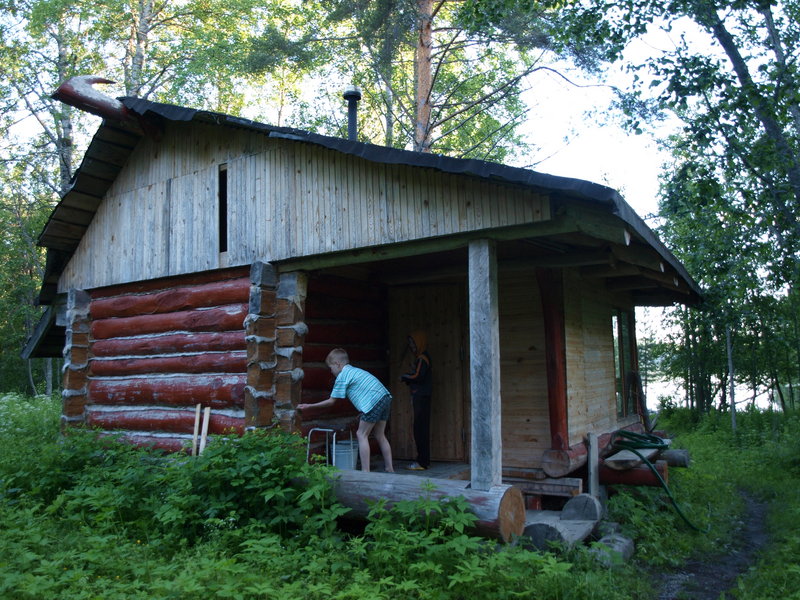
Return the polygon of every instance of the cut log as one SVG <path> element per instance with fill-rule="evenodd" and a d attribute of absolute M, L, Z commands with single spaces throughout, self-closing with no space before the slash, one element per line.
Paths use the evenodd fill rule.
<path fill-rule="evenodd" d="M 601 463 L 599 471 L 600 483 L 604 485 L 612 485 L 616 484 L 627 485 L 650 486 L 659 487 L 661 483 L 649 467 L 645 465 L 643 465 L 623 471 L 612 469 Z M 668 483 L 668 466 L 666 461 L 656 461 L 655 468 L 665 483 Z"/>
<path fill-rule="evenodd" d="M 588 455 L 588 448 L 586 442 L 580 442 L 566 449 L 549 449 L 544 452 L 542 458 L 542 467 L 547 476 L 555 478 L 563 477 L 583 466 L 587 463 Z M 612 450 L 609 446 L 614 432 L 608 432 L 597 436 L 598 452 L 601 457 L 606 455 Z M 623 429 L 634 432 L 643 432 L 643 426 L 639 423 L 635 423 Z"/>
<path fill-rule="evenodd" d="M 583 481 L 579 478 L 572 478 L 566 477 L 557 479 L 547 478 L 539 480 L 525 480 L 521 479 L 504 477 L 504 481 L 517 487 L 525 494 L 553 496 L 573 497 L 582 493 L 583 489 Z"/>
<path fill-rule="evenodd" d="M 691 461 L 689 451 L 685 449 L 672 449 L 662 452 L 660 458 L 666 461 L 669 466 L 678 467 L 689 467 Z"/>
<path fill-rule="evenodd" d="M 131 358 L 92 360 L 90 366 L 91 374 L 95 376 L 127 376 L 141 374 L 166 374 L 173 373 L 177 374 L 200 373 L 245 373 L 247 369 L 247 359 L 245 350 L 233 352 L 220 352 L 200 354 L 179 355 L 153 358 Z"/>
<path fill-rule="evenodd" d="M 650 448 L 645 448 L 638 450 L 639 454 L 629 450 L 621 450 L 604 459 L 604 465 L 609 468 L 622 471 L 637 467 L 643 463 L 643 458 L 650 461 L 659 454 L 660 449 Z"/>
<path fill-rule="evenodd" d="M 91 325 L 92 336 L 95 340 L 146 334 L 191 331 L 202 331 L 206 332 L 242 330 L 244 321 L 248 314 L 249 306 L 245 304 L 237 304 L 208 309 L 183 311 L 171 313 L 126 317 L 93 321 Z"/>
<path fill-rule="evenodd" d="M 334 490 L 338 500 L 350 510 L 346 517 L 365 520 L 370 510 L 370 505 L 382 498 L 386 499 L 389 506 L 396 502 L 416 499 L 427 496 L 436 499 L 463 496 L 478 519 L 475 525 L 475 534 L 508 542 L 522 534 L 525 523 L 525 511 L 522 493 L 514 486 L 500 485 L 484 491 L 467 488 L 468 482 L 463 480 L 437 479 L 388 473 L 353 471 L 339 471 L 334 476 Z M 433 484 L 433 490 L 427 489 L 428 484 Z"/>
<path fill-rule="evenodd" d="M 244 331 L 185 334 L 177 334 L 148 337 L 120 338 L 94 341 L 91 348 L 93 356 L 98 357 L 129 356 L 141 356 L 161 354 L 189 352 L 212 352 L 240 350 L 246 350 L 246 344 Z"/>
<path fill-rule="evenodd" d="M 581 543 L 592 534 L 597 522 L 596 520 L 581 520 L 561 519 L 561 511 L 528 511 L 524 531 L 523 546 L 528 549 L 549 550 L 551 542 L 571 546 Z"/>
<path fill-rule="evenodd" d="M 179 287 L 149 294 L 134 295 L 130 294 L 121 296 L 94 300 L 90 308 L 90 313 L 93 320 L 117 317 L 125 317 L 172 312 L 204 307 L 218 306 L 245 302 L 249 299 L 250 283 L 248 278 L 201 284 L 191 287 Z"/>
<path fill-rule="evenodd" d="M 115 430 L 152 431 L 182 433 L 193 433 L 195 421 L 195 410 L 172 410 L 149 407 L 141 410 L 128 409 L 112 410 L 99 410 L 93 405 L 89 405 L 86 410 L 86 424 L 91 427 L 96 427 L 106 430 Z M 211 414 L 207 432 L 214 434 L 223 434 L 235 432 L 241 435 L 244 431 L 244 416 L 243 411 L 240 417 L 216 413 Z"/>
<path fill-rule="evenodd" d="M 97 379 L 89 381 L 89 395 L 93 404 L 116 405 L 159 404 L 174 406 L 193 406 L 200 402 L 215 409 L 242 407 L 244 403 L 244 391 L 246 384 L 246 375 L 219 374 L 215 375 L 175 376 L 136 378 L 124 380 L 103 380 Z"/>
<path fill-rule="evenodd" d="M 181 286 L 194 286 L 212 282 L 225 281 L 240 278 L 246 278 L 249 282 L 250 274 L 250 265 L 234 268 L 224 271 L 208 271 L 196 273 L 186 276 L 147 280 L 136 283 L 128 283 L 96 289 L 90 293 L 93 300 L 115 296 L 153 292 L 172 289 Z"/>
<path fill-rule="evenodd" d="M 553 449 L 549 449 L 544 452 L 542 458 L 542 467 L 548 476 L 554 478 L 559 478 L 565 476 L 586 464 L 588 455 L 586 446 L 583 444 L 578 444 L 565 450 Z"/>

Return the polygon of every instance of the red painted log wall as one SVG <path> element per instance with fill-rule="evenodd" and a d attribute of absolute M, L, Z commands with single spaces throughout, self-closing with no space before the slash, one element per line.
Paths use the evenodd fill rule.
<path fill-rule="evenodd" d="M 89 360 L 88 404 L 85 413 L 87 424 L 112 432 L 122 431 L 133 444 L 150 444 L 169 450 L 179 450 L 190 442 L 194 428 L 196 404 L 212 409 L 209 426 L 209 433 L 242 432 L 244 428 L 244 393 L 247 382 L 247 348 L 243 323 L 248 314 L 250 289 L 249 269 L 229 270 L 106 288 L 92 291 Z"/>
<path fill-rule="evenodd" d="M 137 378 L 94 379 L 89 381 L 89 395 L 93 403 L 102 405 L 149 404 L 156 404 L 168 406 L 188 406 L 200 403 L 213 409 L 232 407 L 242 408 L 247 374 L 219 374 L 198 376 L 177 376 Z"/>
<path fill-rule="evenodd" d="M 138 410 L 102 411 L 91 410 L 91 406 L 87 412 L 87 425 L 112 430 L 154 431 L 193 434 L 196 414 L 194 409 L 178 410 L 161 410 L 146 407 Z M 242 433 L 244 429 L 242 419 L 223 414 L 210 414 L 208 434 Z"/>
<path fill-rule="evenodd" d="M 220 352 L 247 349 L 243 330 L 231 332 L 197 333 L 191 334 L 185 333 L 159 336 L 155 337 L 119 338 L 96 340 L 92 346 L 93 356 L 98 357 L 131 356 L 204 351 Z"/>

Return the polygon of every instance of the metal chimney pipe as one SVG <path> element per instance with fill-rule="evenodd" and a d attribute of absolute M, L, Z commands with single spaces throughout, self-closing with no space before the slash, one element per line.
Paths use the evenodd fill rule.
<path fill-rule="evenodd" d="M 357 141 L 357 108 L 358 102 L 361 98 L 361 94 L 360 89 L 356 86 L 348 86 L 343 93 L 343 98 L 348 101 L 348 140 Z"/>

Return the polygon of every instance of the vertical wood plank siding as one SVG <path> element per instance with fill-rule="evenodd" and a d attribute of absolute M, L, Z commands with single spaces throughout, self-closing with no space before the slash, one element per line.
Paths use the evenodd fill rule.
<path fill-rule="evenodd" d="M 247 265 L 256 260 L 269 261 L 458 233 L 465 231 L 541 221 L 550 218 L 547 199 L 529 190 L 408 166 L 379 164 L 312 145 L 264 137 L 255 133 L 199 124 L 170 124 L 161 141 L 143 139 L 110 189 L 60 280 L 59 290 L 85 289 L 158 277 L 173 276 L 220 267 L 218 231 L 217 184 L 219 165 L 228 164 L 228 266 Z"/>
<path fill-rule="evenodd" d="M 246 347 L 243 321 L 247 314 L 250 285 L 248 271 L 237 269 L 178 278 L 105 288 L 93 291 L 88 313 L 92 316 L 89 351 L 88 403 L 85 408 L 85 423 L 109 431 L 122 431 L 134 443 L 146 443 L 170 450 L 177 450 L 191 442 L 196 404 L 212 407 L 209 431 L 215 434 L 230 430 L 242 431 L 245 417 L 243 407 L 246 378 Z"/>
<path fill-rule="evenodd" d="M 564 270 L 565 286 L 565 321 L 567 348 L 567 369 L 570 445 L 580 442 L 587 431 L 610 432 L 631 421 L 618 422 L 616 416 L 614 358 L 611 316 L 613 306 L 632 308 L 631 299 L 606 293 L 594 283 L 583 280 L 574 270 Z"/>
<path fill-rule="evenodd" d="M 539 287 L 532 268 L 528 271 L 500 272 L 500 322 L 502 409 L 503 467 L 539 468 L 542 454 L 550 445 L 550 435 L 543 321 Z"/>

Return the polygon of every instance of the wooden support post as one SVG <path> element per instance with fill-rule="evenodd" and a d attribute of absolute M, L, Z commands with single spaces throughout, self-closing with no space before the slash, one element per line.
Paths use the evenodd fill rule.
<path fill-rule="evenodd" d="M 469 304 L 470 350 L 471 422 L 472 429 L 471 448 L 471 488 L 478 490 L 488 490 L 502 482 L 502 453 L 499 324 L 497 268 L 495 242 L 490 240 L 483 239 L 469 242 Z"/>
<path fill-rule="evenodd" d="M 599 470 L 599 447 L 598 436 L 593 432 L 588 432 L 586 441 L 588 449 L 588 491 L 591 496 L 598 499 L 600 495 Z"/>
<path fill-rule="evenodd" d="M 545 340 L 546 370 L 548 389 L 548 403 L 551 439 L 551 449 L 557 451 L 568 450 L 569 444 L 567 402 L 565 321 L 564 310 L 563 283 L 560 271 L 549 269 L 536 269 L 536 275 L 539 286 L 543 312 Z"/>

